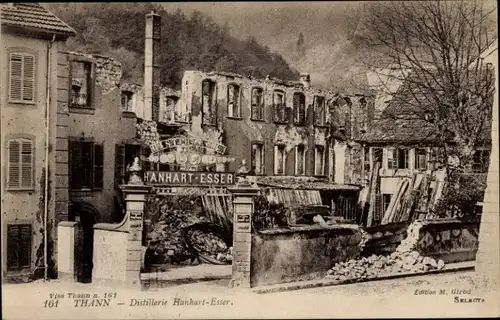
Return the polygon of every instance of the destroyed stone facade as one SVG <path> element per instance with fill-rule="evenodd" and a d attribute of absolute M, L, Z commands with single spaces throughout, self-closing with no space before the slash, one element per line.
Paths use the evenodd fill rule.
<path fill-rule="evenodd" d="M 189 119 L 180 117 L 180 113 L 178 111 L 178 107 L 180 96 L 181 96 L 180 91 L 164 86 L 159 86 L 159 118 L 154 120 L 165 124 L 182 123 L 187 123 Z M 122 108 L 127 111 L 134 113 L 139 119 L 152 120 L 147 118 L 147 114 L 154 114 L 151 112 L 147 113 L 144 98 L 144 86 L 137 84 L 122 83 L 120 86 L 122 97 L 128 96 L 127 100 L 129 101 L 126 106 L 122 104 Z"/>
<path fill-rule="evenodd" d="M 269 78 L 262 80 L 230 73 L 191 71 L 186 71 L 182 81 L 181 97 L 176 112 L 191 120 L 189 127 L 191 132 L 210 132 L 223 131 L 228 154 L 235 157 L 236 161 L 230 164 L 228 170 L 236 171 L 243 160 L 253 168 L 251 174 L 301 176 L 299 175 L 328 177 L 330 181 L 341 184 L 355 182 L 345 178 L 352 175 L 344 173 L 352 161 L 349 159 L 352 138 L 361 132 L 366 116 L 361 107 L 365 106 L 360 97 L 348 98 L 336 93 L 305 86 L 303 82 L 278 80 Z"/>
<path fill-rule="evenodd" d="M 118 221 L 122 218 L 118 205 L 120 196 L 117 189 L 116 176 L 117 164 L 123 161 L 123 145 L 134 146 L 136 116 L 132 113 L 123 112 L 120 84 L 122 74 L 121 63 L 111 58 L 97 55 L 68 52 L 62 53 L 65 57 L 69 68 L 70 79 L 75 79 L 74 67 L 81 63 L 87 66 L 83 69 L 88 72 L 85 86 L 87 97 L 83 104 L 74 98 L 75 94 L 81 93 L 82 88 L 73 88 L 67 97 L 69 108 L 68 113 L 69 123 L 66 135 L 68 147 L 65 157 L 68 159 L 67 170 L 69 174 L 69 199 L 73 203 L 71 215 L 73 220 L 77 216 L 92 216 L 95 222 L 107 222 Z M 90 211 L 84 214 L 81 210 Z M 84 171 L 84 176 L 78 173 Z"/>

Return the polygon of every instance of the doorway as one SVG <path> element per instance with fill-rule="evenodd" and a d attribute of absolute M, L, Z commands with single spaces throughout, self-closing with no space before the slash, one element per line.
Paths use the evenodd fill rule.
<path fill-rule="evenodd" d="M 93 226 L 96 222 L 96 216 L 95 209 L 87 204 L 79 203 L 74 207 L 75 221 L 78 222 L 77 239 L 77 244 L 75 250 L 76 277 L 78 282 L 85 283 L 90 283 L 92 280 L 93 258 L 93 237 L 94 233 Z"/>

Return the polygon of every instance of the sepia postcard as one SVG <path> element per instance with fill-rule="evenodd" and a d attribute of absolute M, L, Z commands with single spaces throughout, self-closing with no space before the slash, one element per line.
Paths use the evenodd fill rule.
<path fill-rule="evenodd" d="M 4 319 L 104 319 L 377 318 L 500 317 L 500 212 L 498 128 L 498 57 L 497 2 L 491 0 L 405 1 L 81 3 L 1 3 L 1 16 L 1 180 L 2 315 Z"/>

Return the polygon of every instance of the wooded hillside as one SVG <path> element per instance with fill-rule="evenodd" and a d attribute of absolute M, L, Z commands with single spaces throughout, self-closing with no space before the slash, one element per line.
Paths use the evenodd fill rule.
<path fill-rule="evenodd" d="M 154 10 L 162 17 L 161 83 L 179 89 L 183 71 L 191 69 L 224 71 L 238 73 L 263 78 L 267 75 L 284 79 L 298 79 L 298 72 L 290 67 L 280 54 L 275 53 L 252 38 L 243 41 L 230 36 L 229 28 L 215 23 L 212 19 L 196 11 L 188 17 L 180 11 L 168 12 L 163 7 L 149 3 L 46 3 L 45 6 L 77 31 L 77 36 L 67 41 L 68 50 L 105 55 L 115 58 L 122 63 L 124 72 L 124 81 L 142 83 L 145 21 L 145 14 Z"/>

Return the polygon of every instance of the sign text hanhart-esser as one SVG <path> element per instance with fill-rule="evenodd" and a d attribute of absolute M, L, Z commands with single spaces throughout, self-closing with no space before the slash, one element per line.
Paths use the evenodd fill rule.
<path fill-rule="evenodd" d="M 203 185 L 211 186 L 218 185 L 222 186 L 227 185 L 233 185 L 235 182 L 235 177 L 234 173 L 228 172 L 205 172 L 183 171 L 147 171 L 144 175 L 144 183 L 151 185 L 157 185 L 168 184 L 172 186 L 205 186 Z"/>

